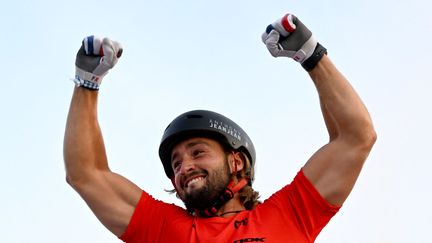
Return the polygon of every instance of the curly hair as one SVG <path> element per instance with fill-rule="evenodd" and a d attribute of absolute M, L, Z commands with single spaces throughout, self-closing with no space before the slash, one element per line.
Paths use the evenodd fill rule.
<path fill-rule="evenodd" d="M 260 196 L 258 191 L 255 191 L 252 187 L 252 181 L 254 177 L 254 167 L 252 166 L 250 161 L 248 157 L 244 152 L 240 151 L 241 159 L 243 160 L 244 164 L 243 169 L 237 173 L 234 173 L 233 176 L 236 180 L 240 180 L 244 178 L 246 178 L 249 182 L 246 186 L 239 191 L 240 198 L 239 196 L 239 198 L 241 202 L 245 207 L 247 210 L 251 210 L 257 205 L 262 203 L 258 200 Z"/>

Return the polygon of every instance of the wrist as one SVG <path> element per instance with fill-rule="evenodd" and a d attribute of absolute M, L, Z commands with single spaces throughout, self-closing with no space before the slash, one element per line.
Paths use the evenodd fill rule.
<path fill-rule="evenodd" d="M 309 72 L 309 71 L 313 70 L 318 63 L 322 58 L 323 56 L 327 54 L 327 49 L 324 47 L 319 43 L 318 42 L 314 50 L 314 51 L 310 57 L 301 64 L 304 69 Z"/>
<path fill-rule="evenodd" d="M 73 79 L 73 80 L 77 87 L 80 87 L 88 89 L 94 91 L 98 91 L 102 80 L 103 76 L 98 76 L 92 73 L 83 70 L 78 67 L 76 67 L 76 72 L 75 79 Z"/>

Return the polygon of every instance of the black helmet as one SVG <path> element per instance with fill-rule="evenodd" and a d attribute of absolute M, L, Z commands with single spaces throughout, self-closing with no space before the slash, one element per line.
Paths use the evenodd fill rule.
<path fill-rule="evenodd" d="M 250 161 L 252 173 L 251 174 L 253 177 L 253 169 L 255 162 L 255 150 L 252 141 L 243 129 L 231 120 L 220 114 L 211 111 L 203 110 L 193 110 L 180 115 L 171 122 L 165 130 L 161 142 L 159 149 L 159 155 L 164 167 L 167 177 L 171 179 L 174 174 L 171 165 L 171 153 L 174 146 L 183 140 L 194 137 L 208 137 L 214 139 L 227 146 L 245 153 Z M 249 178 L 251 184 L 254 178 Z"/>

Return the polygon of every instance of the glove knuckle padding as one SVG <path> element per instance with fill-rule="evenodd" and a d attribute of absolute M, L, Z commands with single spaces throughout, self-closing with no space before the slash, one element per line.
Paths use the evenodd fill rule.
<path fill-rule="evenodd" d="M 283 48 L 283 49 L 290 50 L 297 50 L 301 49 L 301 48 L 305 42 L 311 38 L 312 34 L 312 33 L 297 17 L 295 23 L 297 27 L 295 31 L 290 34 L 288 38 L 281 38 L 280 43 Z"/>

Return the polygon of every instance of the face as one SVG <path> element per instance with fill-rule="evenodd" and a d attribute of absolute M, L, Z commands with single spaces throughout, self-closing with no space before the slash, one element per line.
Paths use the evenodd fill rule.
<path fill-rule="evenodd" d="M 229 182 L 231 173 L 228 161 L 230 155 L 226 155 L 221 145 L 217 142 L 211 139 L 203 138 L 192 138 L 184 141 L 176 145 L 173 149 L 171 156 L 172 167 L 174 172 L 174 181 L 175 187 L 179 196 L 188 207 L 196 209 L 203 209 L 210 206 L 220 194 L 225 189 Z"/>

